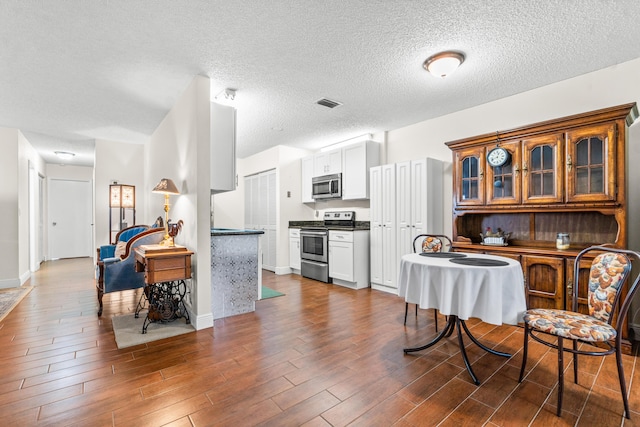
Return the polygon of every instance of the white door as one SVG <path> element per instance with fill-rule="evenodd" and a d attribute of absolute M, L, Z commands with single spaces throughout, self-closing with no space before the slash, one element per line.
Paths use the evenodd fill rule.
<path fill-rule="evenodd" d="M 268 214 L 268 220 L 265 231 L 269 235 L 268 246 L 268 250 L 267 252 L 268 256 L 265 260 L 270 268 L 271 271 L 275 271 L 277 264 L 277 259 L 276 254 L 277 250 L 277 218 L 276 195 L 276 170 L 267 172 L 268 192 L 267 206 Z"/>
<path fill-rule="evenodd" d="M 397 281 L 396 274 L 398 261 L 396 249 L 396 203 L 395 164 L 391 164 L 382 166 L 382 219 L 383 265 L 383 285 L 393 288 L 397 288 Z"/>
<path fill-rule="evenodd" d="M 83 257 L 92 256 L 92 189 L 90 181 L 79 181 L 50 179 L 49 184 L 49 214 L 48 218 L 49 244 L 49 259 Z"/>
<path fill-rule="evenodd" d="M 383 254 L 382 229 L 382 220 L 381 216 L 382 204 L 382 191 L 381 187 L 382 179 L 381 175 L 382 169 L 381 165 L 370 169 L 370 249 L 370 279 L 373 284 L 383 284 L 382 258 Z"/>
<path fill-rule="evenodd" d="M 411 209 L 413 200 L 411 176 L 411 161 L 401 162 L 396 164 L 396 195 L 397 215 L 396 219 L 397 229 L 397 247 L 398 253 L 397 258 L 400 259 L 403 255 L 413 252 L 411 247 L 413 238 Z"/>

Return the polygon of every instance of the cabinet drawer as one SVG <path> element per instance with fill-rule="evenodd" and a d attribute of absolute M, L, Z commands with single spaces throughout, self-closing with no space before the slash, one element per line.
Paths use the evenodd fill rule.
<path fill-rule="evenodd" d="M 292 238 L 299 238 L 300 236 L 300 229 L 295 229 L 291 228 L 293 229 L 289 229 L 289 237 Z"/>
<path fill-rule="evenodd" d="M 353 232 L 338 231 L 330 230 L 329 231 L 329 240 L 331 241 L 352 242 L 353 242 Z"/>

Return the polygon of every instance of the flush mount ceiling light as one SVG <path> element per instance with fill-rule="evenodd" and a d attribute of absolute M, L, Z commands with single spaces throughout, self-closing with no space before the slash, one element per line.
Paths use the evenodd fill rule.
<path fill-rule="evenodd" d="M 75 155 L 75 153 L 68 152 L 62 151 L 54 151 L 54 153 L 56 156 L 62 160 L 68 160 L 72 159 Z"/>
<path fill-rule="evenodd" d="M 216 95 L 214 99 L 217 101 L 222 102 L 230 102 L 235 100 L 236 93 L 235 89 L 226 88 L 220 92 Z"/>
<path fill-rule="evenodd" d="M 433 75 L 439 77 L 444 78 L 451 74 L 463 63 L 465 58 L 463 54 L 459 52 L 450 51 L 446 51 L 431 56 L 424 62 L 423 67 Z"/>

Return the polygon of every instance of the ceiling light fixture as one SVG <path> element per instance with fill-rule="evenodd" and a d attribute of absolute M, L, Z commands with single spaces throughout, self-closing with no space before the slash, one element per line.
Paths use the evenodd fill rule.
<path fill-rule="evenodd" d="M 62 160 L 68 160 L 72 159 L 75 155 L 75 153 L 62 151 L 54 151 L 54 154 L 59 158 Z"/>
<path fill-rule="evenodd" d="M 423 67 L 433 75 L 439 77 L 444 78 L 451 74 L 463 63 L 465 58 L 462 53 L 453 51 L 446 51 L 431 56 L 424 62 Z"/>
<path fill-rule="evenodd" d="M 225 88 L 225 89 L 218 93 L 214 98 L 215 101 L 221 103 L 227 103 L 227 104 L 235 100 L 236 93 L 236 89 Z"/>

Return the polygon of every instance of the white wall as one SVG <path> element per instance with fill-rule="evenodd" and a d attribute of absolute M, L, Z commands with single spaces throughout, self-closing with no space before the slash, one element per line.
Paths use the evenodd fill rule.
<path fill-rule="evenodd" d="M 0 188 L 0 216 L 3 228 L 0 234 L 0 288 L 16 287 L 22 284 L 30 277 L 29 262 L 29 162 L 37 172 L 44 175 L 43 161 L 19 130 L 7 128 L 0 128 L 0 145 L 3 151 L 0 157 L 0 179 L 4 183 Z"/>
<path fill-rule="evenodd" d="M 135 185 L 136 223 L 149 225 L 153 222 L 146 214 L 144 201 L 150 196 L 152 187 L 145 187 L 144 163 L 145 145 L 102 140 L 95 140 L 94 192 L 95 205 L 94 212 L 94 226 L 96 247 L 109 244 L 109 185 L 116 181 L 120 184 Z M 153 211 L 163 215 L 162 209 L 157 209 Z"/>
<path fill-rule="evenodd" d="M 176 244 L 183 245 L 196 253 L 192 258 L 192 271 L 193 277 L 188 284 L 190 291 L 186 302 L 193 315 L 192 322 L 197 330 L 213 326 L 213 317 L 211 313 L 210 264 L 211 255 L 210 244 L 210 177 L 209 156 L 210 108 L 210 84 L 208 78 L 196 76 L 145 145 L 144 183 L 143 187 L 149 191 L 163 178 L 168 178 L 173 180 L 181 194 L 170 198 L 171 207 L 169 217 L 175 222 L 181 218 L 184 222 L 182 230 L 175 240 Z M 147 223 L 153 222 L 159 213 L 163 215 L 164 197 L 160 194 L 150 194 L 145 200 L 145 218 L 139 218 Z"/>
<path fill-rule="evenodd" d="M 43 160 L 21 132 L 18 132 L 18 196 L 19 244 L 19 254 L 18 269 L 20 276 L 20 284 L 24 283 L 30 276 L 30 228 L 29 211 L 30 213 L 29 165 L 31 165 L 37 174 L 45 176 L 45 164 Z M 38 209 L 38 205 L 32 207 L 37 213 Z M 37 196 L 35 202 L 38 203 Z"/>
<path fill-rule="evenodd" d="M 0 146 L 2 146 L 2 156 L 0 156 L 0 177 L 5 184 L 0 186 L 0 217 L 2 221 L 3 231 L 0 235 L 0 247 L 2 251 L 0 255 L 0 288 L 19 286 L 19 217 L 20 213 L 18 202 L 18 161 L 18 129 L 0 128 Z"/>

